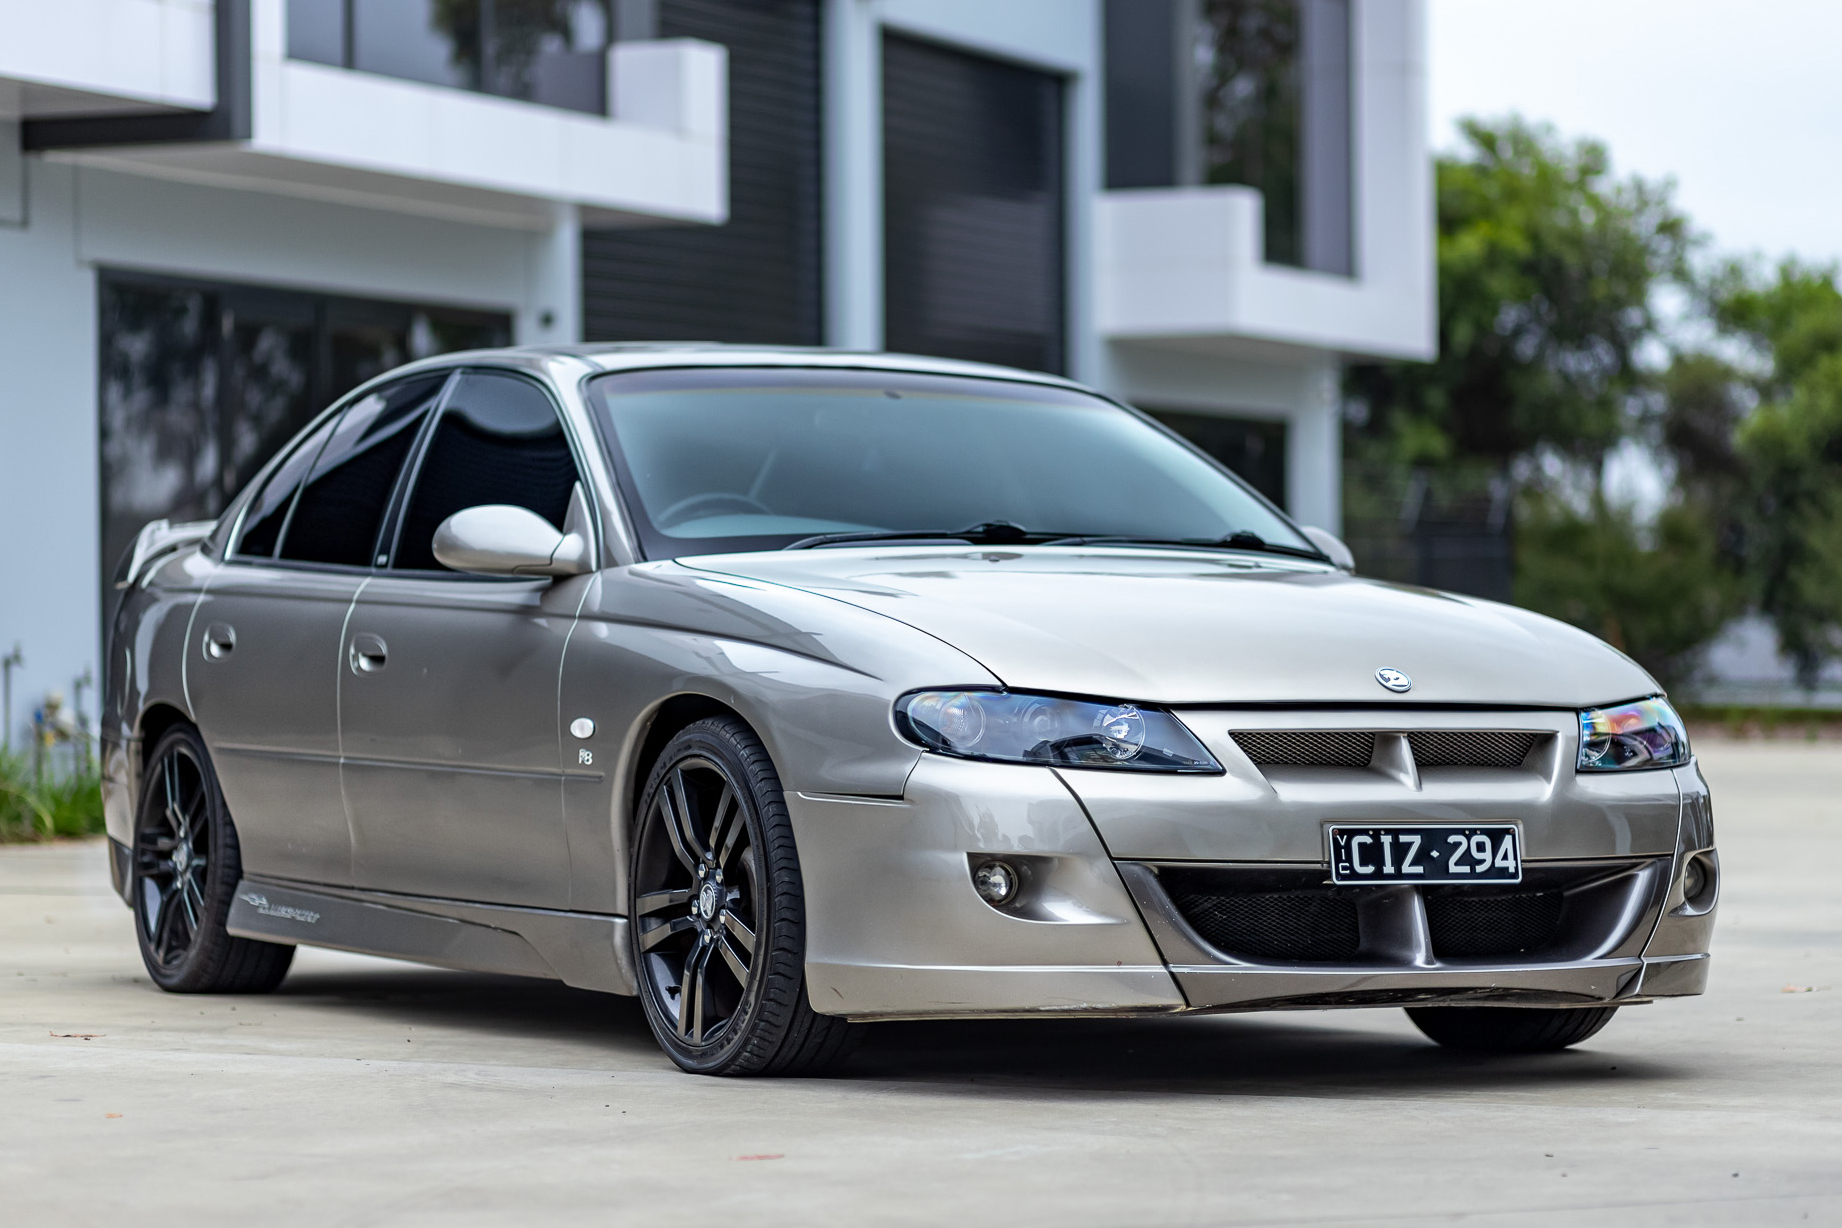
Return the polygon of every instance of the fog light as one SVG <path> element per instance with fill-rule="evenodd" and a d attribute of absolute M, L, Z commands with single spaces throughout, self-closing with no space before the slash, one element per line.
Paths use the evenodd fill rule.
<path fill-rule="evenodd" d="M 973 874 L 975 888 L 980 896 L 990 904 L 1001 905 L 1009 902 L 1016 895 L 1019 883 L 1018 875 L 1010 865 L 1001 861 L 990 861 L 980 864 Z"/>
<path fill-rule="evenodd" d="M 1704 892 L 1708 884 L 1708 871 L 1702 857 L 1696 856 L 1690 858 L 1685 869 L 1682 882 L 1683 901 L 1691 903 L 1697 900 Z"/>

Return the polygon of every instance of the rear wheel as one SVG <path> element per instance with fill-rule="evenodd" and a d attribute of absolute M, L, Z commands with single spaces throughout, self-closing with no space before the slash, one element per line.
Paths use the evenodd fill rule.
<path fill-rule="evenodd" d="M 632 954 L 646 1016 L 660 1044 L 680 1067 L 695 1074 L 817 1074 L 843 1057 L 858 1030 L 844 1020 L 817 1014 L 809 1006 L 804 973 L 805 942 L 803 888 L 793 836 L 777 774 L 764 748 L 747 725 L 734 718 L 711 718 L 686 727 L 665 747 L 642 796 L 631 867 Z"/>
<path fill-rule="evenodd" d="M 241 873 L 239 844 L 203 742 L 195 729 L 180 725 L 158 739 L 148 759 L 136 816 L 130 895 L 142 959 L 154 983 L 167 992 L 257 993 L 274 989 L 285 976 L 295 952 L 292 946 L 230 936 L 224 927 Z"/>
<path fill-rule="evenodd" d="M 1499 1007 L 1427 1007 L 1406 1009 L 1410 1019 L 1426 1036 L 1443 1046 L 1465 1050 L 1501 1053 L 1536 1053 L 1557 1051 L 1581 1042 L 1596 1034 L 1611 1020 L 1616 1007 L 1559 1008 L 1555 1009 Z"/>

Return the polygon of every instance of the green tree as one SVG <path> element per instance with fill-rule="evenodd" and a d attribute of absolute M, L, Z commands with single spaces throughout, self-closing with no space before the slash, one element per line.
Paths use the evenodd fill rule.
<path fill-rule="evenodd" d="M 1733 432 L 1740 487 L 1738 522 L 1741 556 L 1757 607 L 1770 619 L 1804 686 L 1813 686 L 1824 663 L 1842 656 L 1842 297 L 1835 268 L 1788 261 L 1764 276 L 1742 264 L 1728 264 L 1715 276 L 1709 298 L 1716 323 L 1751 346 L 1756 368 L 1748 374 L 1735 371 L 1729 387 L 1749 390 L 1759 403 Z"/>
<path fill-rule="evenodd" d="M 1611 505 L 1596 494 L 1585 512 L 1540 492 L 1526 495 L 1518 527 L 1519 558 L 1515 584 L 1516 602 L 1579 626 L 1621 649 L 1668 686 L 1682 681 L 1692 672 L 1700 649 L 1743 607 L 1743 589 L 1739 577 L 1722 563 L 1717 533 L 1699 508 L 1681 503 L 1664 508 L 1652 524 L 1639 524 L 1630 510 Z"/>
<path fill-rule="evenodd" d="M 1347 442 L 1355 473 L 1414 468 L 1453 489 L 1478 485 L 1481 473 L 1515 481 L 1516 602 L 1579 625 L 1618 646 L 1667 683 L 1685 679 L 1700 649 L 1740 607 L 1743 591 L 1731 562 L 1740 462 L 1732 439 L 1741 406 L 1731 369 L 1708 355 L 1681 356 L 1660 372 L 1649 358 L 1662 351 L 1656 301 L 1664 287 L 1688 285 L 1693 235 L 1667 184 L 1614 174 L 1605 145 L 1591 140 L 1564 141 L 1553 129 L 1515 119 L 1462 124 L 1463 148 L 1436 163 L 1439 356 L 1428 364 L 1395 363 L 1353 368 L 1347 385 L 1369 413 Z M 1683 480 L 1669 505 L 1649 524 L 1607 498 L 1604 481 L 1608 453 L 1630 439 L 1652 445 Z"/>
<path fill-rule="evenodd" d="M 1359 446 L 1409 465 L 1483 461 L 1503 466 L 1544 449 L 1596 472 L 1605 453 L 1633 430 L 1635 401 L 1654 385 L 1638 356 L 1658 331 L 1653 302 L 1658 286 L 1684 275 L 1691 237 L 1687 220 L 1671 203 L 1669 185 L 1613 176 L 1605 145 L 1592 140 L 1564 141 L 1551 129 L 1512 118 L 1502 122 L 1464 121 L 1462 152 L 1438 159 L 1436 174 L 1439 357 L 1429 364 L 1393 363 L 1354 368 L 1350 388 L 1370 409 Z"/>

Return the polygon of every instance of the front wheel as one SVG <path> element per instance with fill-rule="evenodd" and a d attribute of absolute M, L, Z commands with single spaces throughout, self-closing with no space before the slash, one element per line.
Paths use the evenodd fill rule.
<path fill-rule="evenodd" d="M 630 869 L 632 958 L 647 1019 L 664 1051 L 686 1072 L 722 1075 L 815 1075 L 843 1057 L 858 1029 L 844 1020 L 815 1013 L 807 1001 L 803 886 L 791 827 L 777 774 L 760 740 L 737 718 L 710 718 L 688 726 L 666 745 L 642 795 Z"/>
<path fill-rule="evenodd" d="M 167 992 L 256 993 L 273 990 L 287 973 L 295 950 L 292 946 L 230 936 L 225 926 L 241 871 L 238 841 L 203 740 L 195 729 L 179 725 L 161 736 L 148 757 L 135 822 L 130 899 L 141 956 L 153 982 Z"/>
<path fill-rule="evenodd" d="M 1428 1007 L 1406 1009 L 1411 1020 L 1427 1036 L 1442 1046 L 1465 1050 L 1499 1053 L 1537 1053 L 1558 1051 L 1590 1038 L 1610 1022 L 1616 1007 L 1559 1008 L 1555 1009 L 1501 1007 Z"/>

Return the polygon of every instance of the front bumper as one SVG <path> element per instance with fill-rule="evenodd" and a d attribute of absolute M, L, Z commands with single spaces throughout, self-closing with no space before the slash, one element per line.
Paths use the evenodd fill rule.
<path fill-rule="evenodd" d="M 807 900 L 807 973 L 813 1009 L 859 1019 L 1122 1014 L 1438 1004 L 1557 1006 L 1632 1003 L 1704 990 L 1717 887 L 1714 877 L 1695 901 L 1682 898 L 1683 871 L 1692 857 L 1717 870 L 1706 787 L 1695 767 L 1614 777 L 1575 777 L 1565 715 L 1552 715 L 1546 750 L 1513 774 L 1460 769 L 1404 780 L 1376 774 L 1266 773 L 1239 756 L 1225 733 L 1186 713 L 1185 718 L 1228 770 L 1220 777 L 1174 777 L 1001 765 L 922 755 L 900 799 L 856 798 L 805 791 L 789 793 Z M 1167 890 L 1173 873 L 1293 874 L 1301 889 L 1332 891 L 1322 880 L 1322 824 L 1333 821 L 1449 821 L 1516 821 L 1524 830 L 1525 878 L 1563 900 L 1554 930 L 1535 943 L 1454 954 L 1417 888 L 1340 889 L 1358 916 L 1359 932 L 1344 956 L 1249 955 L 1204 936 Z M 970 870 L 986 857 L 1005 857 L 1027 868 L 1028 891 L 1004 908 L 989 906 L 974 891 Z"/>

